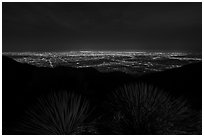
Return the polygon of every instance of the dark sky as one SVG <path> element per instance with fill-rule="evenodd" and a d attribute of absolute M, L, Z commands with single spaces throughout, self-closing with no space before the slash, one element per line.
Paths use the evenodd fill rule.
<path fill-rule="evenodd" d="M 12 51 L 59 51 L 82 50 L 146 50 L 169 51 L 180 51 L 201 52 L 202 46 L 202 3 L 137 3 L 139 2 L 131 3 L 68 3 L 24 3 L 20 2 L 16 3 L 6 2 L 8 3 L 3 2 L 3 15 L 2 20 L 3 34 L 3 52 Z"/>

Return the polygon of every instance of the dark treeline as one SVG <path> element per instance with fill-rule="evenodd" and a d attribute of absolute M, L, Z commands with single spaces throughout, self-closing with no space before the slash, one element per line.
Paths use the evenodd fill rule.
<path fill-rule="evenodd" d="M 2 113 L 3 127 L 3 134 L 201 134 L 201 129 L 200 125 L 201 121 L 202 97 L 202 63 L 190 64 L 182 67 L 164 71 L 145 74 L 141 75 L 133 74 L 128 74 L 121 72 L 116 72 L 102 73 L 93 68 L 76 68 L 59 66 L 54 68 L 38 67 L 27 64 L 19 63 L 3 55 L 2 62 L 2 92 L 3 108 Z M 116 91 L 125 85 L 134 85 L 139 82 L 142 86 L 134 88 L 125 88 L 124 91 L 135 89 L 138 89 L 138 93 L 143 88 L 145 92 L 149 90 L 149 85 L 157 88 L 169 95 L 161 95 L 164 98 L 169 102 L 168 96 L 170 96 L 176 100 L 170 105 L 175 106 L 167 111 L 177 108 L 179 109 L 175 111 L 175 116 L 171 117 L 180 117 L 176 115 L 180 108 L 183 100 L 185 100 L 189 110 L 194 114 L 189 116 L 193 120 L 185 124 L 189 126 L 183 129 L 182 125 L 178 125 L 182 120 L 186 120 L 186 114 L 183 119 L 177 118 L 176 125 L 179 127 L 175 130 L 170 128 L 160 131 L 161 127 L 154 125 L 152 129 L 147 131 L 148 128 L 144 125 L 138 124 L 134 125 L 125 125 L 121 119 L 125 118 L 130 120 L 132 118 L 138 117 L 138 115 L 131 116 L 126 112 L 122 112 L 126 109 L 121 106 L 121 110 L 117 109 L 118 104 L 129 104 L 129 102 L 114 101 L 123 96 L 123 93 L 119 94 L 115 94 Z M 30 109 L 35 115 L 45 111 L 40 109 L 36 112 L 36 107 L 43 106 L 46 101 L 51 102 L 56 99 L 59 103 L 66 102 L 66 98 L 61 97 L 58 93 L 63 93 L 66 92 L 65 96 L 74 96 L 80 105 L 81 99 L 86 99 L 91 109 L 89 116 L 87 116 L 86 120 L 80 119 L 78 123 L 90 123 L 85 126 L 76 126 L 75 130 L 70 130 L 65 133 L 59 132 L 57 129 L 56 132 L 41 132 L 42 130 L 36 133 L 26 132 L 17 129 L 25 118 L 26 113 L 29 113 Z M 83 107 L 74 107 L 78 110 L 73 110 L 71 108 L 65 112 L 72 111 L 77 113 L 74 114 L 78 115 L 80 110 L 85 115 L 87 111 L 80 109 Z M 127 100 L 131 100 L 130 96 L 138 98 L 138 94 L 131 92 L 126 95 L 128 97 Z M 139 98 L 147 98 L 148 91 L 145 95 L 144 96 L 142 91 Z M 140 108 L 141 114 L 145 111 L 141 111 L 140 104 L 133 107 L 133 109 Z M 165 109 L 157 108 L 157 110 L 163 114 Z M 164 99 L 160 99 L 160 104 L 168 105 L 169 103 L 161 103 Z M 201 119 L 195 120 L 191 117 L 197 117 L 197 116 Z M 39 100 L 41 98 L 40 105 L 35 105 Z M 52 108 L 51 104 L 46 105 L 48 108 Z M 104 125 L 111 125 L 115 129 Z M 122 127 L 115 126 L 113 125 L 122 125 Z M 152 113 L 155 118 L 156 113 Z M 153 96 L 157 96 L 156 92 Z M 134 127 L 131 131 L 130 127 Z M 169 113 L 174 114 L 173 112 L 167 112 Z M 69 102 L 68 104 L 73 104 Z"/>

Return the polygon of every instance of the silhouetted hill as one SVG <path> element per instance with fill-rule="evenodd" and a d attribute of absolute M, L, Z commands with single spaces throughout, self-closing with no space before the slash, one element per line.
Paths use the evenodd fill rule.
<path fill-rule="evenodd" d="M 187 98 L 189 102 L 193 105 L 193 107 L 197 109 L 201 109 L 202 107 L 202 62 L 198 62 L 200 63 L 196 63 L 183 66 L 184 67 L 176 68 L 157 73 L 153 73 L 147 74 L 144 75 L 139 78 L 140 80 L 145 81 L 154 85 L 157 87 L 159 87 L 167 90 L 172 94 L 176 95 L 177 96 L 183 96 Z"/>
<path fill-rule="evenodd" d="M 161 72 L 158 72 L 141 75 L 143 76 L 126 74 L 121 72 L 116 72 L 104 73 L 100 72 L 93 68 L 78 68 L 64 67 L 60 66 L 55 68 L 37 67 L 27 64 L 19 63 L 3 55 L 2 60 L 2 64 L 3 70 L 2 75 L 3 91 L 2 95 L 3 101 L 3 126 L 5 131 L 9 127 L 15 126 L 16 122 L 20 119 L 25 110 L 31 106 L 35 102 L 37 97 L 44 95 L 52 91 L 60 91 L 62 90 L 73 91 L 88 98 L 94 107 L 96 107 L 96 113 L 102 113 L 106 111 L 103 103 L 107 98 L 108 94 L 109 94 L 119 87 L 129 83 L 133 83 L 138 81 L 142 81 L 153 84 L 159 88 L 163 88 L 171 93 L 176 96 L 183 96 L 188 99 L 189 102 L 192 106 L 192 108 L 201 110 L 202 102 L 202 63 L 192 64 L 188 65 L 178 68 Z"/>

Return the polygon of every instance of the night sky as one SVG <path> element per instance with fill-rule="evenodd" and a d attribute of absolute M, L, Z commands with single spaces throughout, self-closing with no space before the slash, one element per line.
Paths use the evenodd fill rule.
<path fill-rule="evenodd" d="M 59 51 L 82 50 L 122 50 L 135 51 L 139 50 L 174 51 L 180 51 L 201 52 L 202 46 L 202 3 L 136 3 L 79 3 L 60 3 L 9 3 L 3 2 L 2 32 L 3 38 L 3 52 L 14 51 Z"/>

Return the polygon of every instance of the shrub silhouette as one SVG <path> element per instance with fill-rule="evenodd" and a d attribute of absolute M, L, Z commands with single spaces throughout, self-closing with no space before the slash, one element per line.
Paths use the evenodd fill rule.
<path fill-rule="evenodd" d="M 85 122 L 89 115 L 89 105 L 87 101 L 80 96 L 78 96 L 72 93 L 63 92 L 55 93 L 54 92 L 52 93 L 46 97 L 41 97 L 38 101 L 37 105 L 28 111 L 26 117 L 23 121 L 20 127 L 17 131 L 21 134 L 38 134 L 55 135 L 76 134 L 94 134 L 97 132 L 96 131 L 92 125 Z"/>
<path fill-rule="evenodd" d="M 110 127 L 114 134 L 201 134 L 201 116 L 199 113 L 191 111 L 188 106 L 184 100 L 180 98 L 172 98 L 169 94 L 150 85 L 142 83 L 135 83 L 137 84 L 126 85 L 114 92 L 111 104 L 114 112 L 112 121 Z"/>

